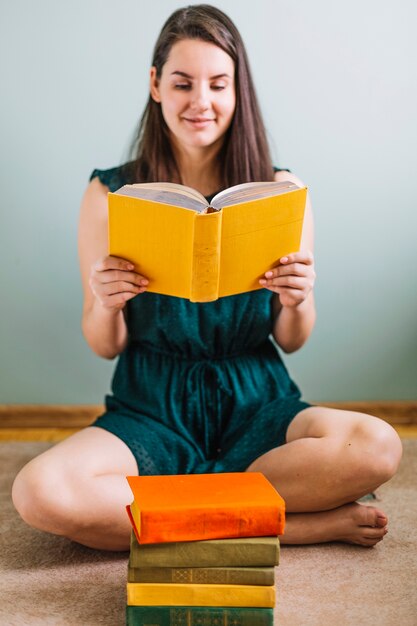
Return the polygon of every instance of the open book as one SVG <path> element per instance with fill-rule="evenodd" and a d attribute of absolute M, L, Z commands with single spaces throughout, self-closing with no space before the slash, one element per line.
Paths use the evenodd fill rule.
<path fill-rule="evenodd" d="M 109 254 L 131 260 L 137 271 L 149 279 L 148 291 L 190 299 L 193 302 L 208 302 L 223 297 L 261 288 L 258 281 L 268 270 L 277 265 L 280 258 L 299 249 L 301 237 L 307 189 L 290 182 L 254 182 L 234 186 L 216 194 L 209 205 L 202 194 L 186 186 L 168 183 L 149 183 L 126 185 L 108 195 L 109 213 Z"/>

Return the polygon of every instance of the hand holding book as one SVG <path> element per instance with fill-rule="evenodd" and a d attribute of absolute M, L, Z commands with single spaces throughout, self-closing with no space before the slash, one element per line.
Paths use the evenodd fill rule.
<path fill-rule="evenodd" d="M 127 301 L 140 293 L 146 291 L 148 282 L 147 278 L 135 271 L 135 266 L 128 260 L 113 256 L 108 255 L 94 262 L 91 270 L 89 283 L 94 295 L 98 299 L 102 306 L 108 309 L 117 310 L 122 309 Z"/>
<path fill-rule="evenodd" d="M 314 260 L 312 252 L 308 250 L 302 250 L 287 255 L 281 258 L 278 265 L 265 273 L 265 278 L 260 279 L 259 282 L 262 286 L 280 295 L 279 296 L 281 305 L 287 307 L 295 307 L 302 303 L 307 297 L 313 288 L 316 275 L 314 269 Z"/>

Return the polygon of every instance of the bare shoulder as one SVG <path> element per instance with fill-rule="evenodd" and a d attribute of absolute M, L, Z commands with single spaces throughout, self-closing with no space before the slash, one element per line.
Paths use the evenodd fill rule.
<path fill-rule="evenodd" d="M 293 183 L 301 187 L 302 187 L 306 186 L 304 182 L 294 174 L 290 172 L 282 170 L 280 171 L 275 172 L 275 181 L 280 182 L 288 181 Z"/>
<path fill-rule="evenodd" d="M 107 213 L 107 199 L 109 188 L 105 185 L 97 178 L 92 179 L 88 185 L 83 196 L 81 204 L 81 214 L 93 215 L 96 217 L 106 217 Z"/>

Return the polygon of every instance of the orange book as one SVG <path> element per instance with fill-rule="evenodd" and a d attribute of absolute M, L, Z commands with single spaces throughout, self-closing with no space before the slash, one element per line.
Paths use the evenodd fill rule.
<path fill-rule="evenodd" d="M 285 515 L 285 502 L 262 473 L 243 472 L 241 473 L 224 473 L 151 476 L 127 476 L 134 498 L 131 505 L 126 507 L 137 539 L 141 544 L 189 541 L 222 538 L 276 536 L 284 533 Z"/>

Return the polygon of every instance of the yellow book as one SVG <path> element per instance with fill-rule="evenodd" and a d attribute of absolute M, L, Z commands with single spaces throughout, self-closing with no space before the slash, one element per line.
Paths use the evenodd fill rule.
<path fill-rule="evenodd" d="M 149 280 L 148 292 L 187 298 L 193 302 L 207 302 L 221 297 L 260 289 L 259 280 L 265 272 L 277 265 L 280 257 L 299 250 L 307 191 L 291 182 L 255 182 L 235 186 L 218 193 L 209 205 L 202 194 L 186 186 L 168 183 L 148 183 L 127 185 L 108 195 L 109 215 L 109 254 L 131 260 L 137 271 Z"/>
<path fill-rule="evenodd" d="M 275 604 L 275 586 L 267 586 L 236 585 L 222 584 L 186 584 L 144 583 L 131 583 L 127 582 L 127 606 L 202 606 L 233 607 L 260 607 L 273 608 Z"/>

